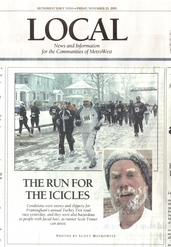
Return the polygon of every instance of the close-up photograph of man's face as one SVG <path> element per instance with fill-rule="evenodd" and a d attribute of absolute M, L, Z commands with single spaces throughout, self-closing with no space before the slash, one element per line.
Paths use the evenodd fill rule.
<path fill-rule="evenodd" d="M 135 150 L 129 149 L 125 150 L 117 149 L 113 150 L 107 149 L 109 150 L 104 150 L 104 161 L 105 181 L 107 186 L 107 190 L 106 195 L 104 199 L 104 216 L 107 220 L 111 217 L 115 215 L 116 225 L 119 220 L 119 226 L 123 229 L 129 228 L 141 219 L 143 219 L 147 211 L 150 215 L 152 211 L 152 150 Z"/>
<path fill-rule="evenodd" d="M 147 195 L 148 186 L 145 181 L 137 164 L 130 160 L 120 160 L 115 162 L 114 162 L 110 169 L 109 184 L 110 188 L 109 189 L 111 195 L 112 203 L 113 207 L 122 214 L 131 214 L 136 212 L 141 209 L 142 205 L 143 206 L 146 199 Z"/>

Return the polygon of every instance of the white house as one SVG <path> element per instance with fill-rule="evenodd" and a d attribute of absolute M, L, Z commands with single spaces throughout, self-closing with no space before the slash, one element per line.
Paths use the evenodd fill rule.
<path fill-rule="evenodd" d="M 65 95 L 66 100 L 72 102 L 70 103 L 77 105 L 75 106 L 80 106 L 82 103 L 82 99 L 84 94 L 92 96 L 92 99 L 94 99 L 95 90 L 96 89 L 84 81 L 82 80 L 81 80 L 65 88 L 66 92 L 66 97 Z"/>
<path fill-rule="evenodd" d="M 30 103 L 30 94 L 32 91 L 29 87 L 24 84 L 16 84 L 15 87 L 15 100 L 19 102 L 19 101 L 23 101 L 27 107 Z"/>
<path fill-rule="evenodd" d="M 60 90 L 53 90 L 54 100 L 55 101 L 59 103 L 62 101 L 63 101 L 63 97 L 64 93 Z"/>

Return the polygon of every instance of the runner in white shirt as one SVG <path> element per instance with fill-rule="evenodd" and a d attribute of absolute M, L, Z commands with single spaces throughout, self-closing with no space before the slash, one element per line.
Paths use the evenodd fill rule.
<path fill-rule="evenodd" d="M 103 118 L 101 112 L 101 110 L 93 104 L 91 97 L 88 95 L 84 95 L 83 98 L 83 106 L 81 106 L 76 115 L 76 123 L 75 121 L 76 126 L 81 126 L 81 130 L 83 143 L 87 156 L 90 160 L 91 162 L 89 168 L 91 168 L 95 167 L 97 163 L 96 160 L 96 156 L 94 148 L 97 132 L 100 128 L 101 127 L 103 122 Z"/>

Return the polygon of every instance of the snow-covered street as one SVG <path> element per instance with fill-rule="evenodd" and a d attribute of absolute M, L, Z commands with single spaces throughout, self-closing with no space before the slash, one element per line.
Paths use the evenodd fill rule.
<path fill-rule="evenodd" d="M 115 125 L 110 126 L 106 121 L 97 134 L 95 147 L 97 158 L 97 166 L 92 169 L 89 168 L 90 162 L 86 156 L 83 147 L 81 133 L 79 127 L 75 127 L 74 134 L 73 134 L 75 141 L 75 157 L 70 157 L 69 153 L 69 149 L 67 141 L 65 139 L 65 151 L 66 153 L 64 162 L 58 161 L 58 139 L 58 132 L 52 132 L 52 126 L 42 128 L 40 136 L 37 129 L 35 129 L 33 137 L 29 137 L 27 131 L 24 129 L 21 138 L 16 135 L 15 140 L 15 170 L 84 170 L 89 170 L 102 171 L 102 150 L 108 148 L 124 148 L 145 149 L 157 149 L 157 119 L 151 113 L 148 125 L 147 126 L 143 120 L 144 129 L 143 133 L 139 133 L 139 137 L 134 137 L 134 131 L 133 126 L 131 127 L 123 122 L 123 126 Z M 51 117 L 47 115 L 49 112 L 41 112 L 41 124 L 46 124 L 51 123 Z M 18 121 L 16 118 L 16 122 Z"/>

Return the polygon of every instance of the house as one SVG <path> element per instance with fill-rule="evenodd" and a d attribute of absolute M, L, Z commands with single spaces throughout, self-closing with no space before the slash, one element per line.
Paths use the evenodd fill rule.
<path fill-rule="evenodd" d="M 40 102 L 40 105 L 44 105 L 44 103 L 51 105 L 52 104 L 54 95 L 53 94 L 53 83 L 55 79 L 54 75 L 52 74 L 43 74 L 23 73 L 16 73 L 15 76 L 15 92 L 16 90 L 15 99 L 17 101 L 22 101 L 27 105 L 25 106 L 29 106 L 32 101 L 36 101 Z"/>
<path fill-rule="evenodd" d="M 77 105 L 75 106 L 80 106 L 82 103 L 82 99 L 84 94 L 92 96 L 93 101 L 94 100 L 95 94 L 96 91 L 94 87 L 93 87 L 87 83 L 85 81 L 81 80 L 65 88 L 66 94 L 65 98 L 66 100 L 72 102 L 70 103 Z"/>
<path fill-rule="evenodd" d="M 62 90 L 53 90 L 53 94 L 54 98 L 53 96 L 54 101 L 57 101 L 55 102 L 59 103 L 64 100 L 63 99 L 64 92 L 63 94 Z"/>
<path fill-rule="evenodd" d="M 27 86 L 24 84 L 16 84 L 15 87 L 15 101 L 18 102 L 23 101 L 27 107 L 28 104 L 29 106 L 30 101 L 30 97 L 31 89 Z"/>

